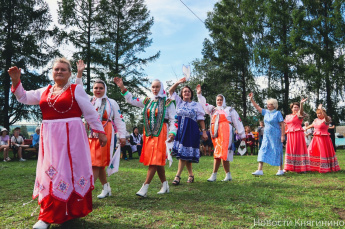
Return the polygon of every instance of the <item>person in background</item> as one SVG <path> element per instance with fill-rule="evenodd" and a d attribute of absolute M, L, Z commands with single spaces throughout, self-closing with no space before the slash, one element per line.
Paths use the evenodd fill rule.
<path fill-rule="evenodd" d="M 265 129 L 264 122 L 265 121 L 260 121 L 259 123 L 260 127 L 259 125 L 257 132 L 258 130 L 259 136 L 259 150 L 260 148 L 261 147 L 264 133 L 264 127 Z"/>
<path fill-rule="evenodd" d="M 240 145 L 242 140 L 240 135 L 239 135 L 237 130 L 235 130 L 234 133 L 234 139 L 235 149 L 234 153 L 237 149 L 237 155 L 240 155 L 240 152 L 239 154 L 238 149 Z"/>
<path fill-rule="evenodd" d="M 10 161 L 11 160 L 8 153 L 9 153 L 10 137 L 9 139 L 8 130 L 6 128 L 2 128 L 1 130 L 0 141 L 0 151 L 3 150 L 3 161 L 6 162 Z"/>
<path fill-rule="evenodd" d="M 263 175 L 263 163 L 267 163 L 273 166 L 279 166 L 278 172 L 275 174 L 279 176 L 284 174 L 283 167 L 283 143 L 285 140 L 285 136 L 284 129 L 285 131 L 284 121 L 283 117 L 280 111 L 278 111 L 278 101 L 275 99 L 268 99 L 266 103 L 267 103 L 267 109 L 262 109 L 254 100 L 252 91 L 249 95 L 250 100 L 253 105 L 264 117 L 265 126 L 263 139 L 262 146 L 259 151 L 257 161 L 259 162 L 258 169 L 251 175 L 259 176 Z"/>
<path fill-rule="evenodd" d="M 255 156 L 258 152 L 259 146 L 259 134 L 258 132 L 254 130 L 253 132 L 252 130 L 252 133 L 254 137 L 254 145 L 253 153 Z"/>
<path fill-rule="evenodd" d="M 16 130 L 19 132 L 19 136 L 21 136 L 25 141 L 26 138 L 25 137 L 21 132 L 21 128 L 19 127 L 15 127 L 13 131 L 14 134 L 15 129 Z M 13 137 L 13 133 L 12 135 Z"/>
<path fill-rule="evenodd" d="M 207 129 L 206 133 L 208 137 L 207 140 L 202 140 L 203 150 L 203 155 L 206 156 L 210 156 L 212 155 L 213 145 L 210 133 L 210 129 Z"/>
<path fill-rule="evenodd" d="M 38 127 L 35 129 L 35 133 L 32 136 L 32 144 L 33 145 L 29 146 L 37 149 L 39 149 L 40 132 L 40 127 Z"/>
<path fill-rule="evenodd" d="M 313 133 L 312 128 L 308 129 L 305 128 L 308 126 L 309 126 L 309 122 L 307 121 L 305 122 L 304 123 L 304 128 L 303 126 L 304 132 L 304 134 L 307 147 L 310 145 L 312 139 L 312 135 Z"/>
<path fill-rule="evenodd" d="M 143 135 L 139 134 L 139 130 L 138 127 L 134 127 L 133 129 L 133 133 L 130 136 L 130 141 L 132 152 L 133 153 L 137 152 L 140 159 L 142 147 L 143 141 L 142 136 Z"/>
<path fill-rule="evenodd" d="M 23 137 L 19 135 L 20 131 L 21 130 L 16 128 L 13 133 L 13 136 L 11 138 L 11 142 L 12 148 L 18 155 L 19 161 L 23 162 L 27 160 L 23 159 L 23 149 L 28 148 L 29 148 L 29 145 L 24 145 L 24 141 Z"/>
<path fill-rule="evenodd" d="M 133 159 L 132 154 L 132 150 L 130 140 L 130 135 L 128 135 L 130 134 L 126 135 L 126 144 L 123 146 L 121 146 L 122 158 L 126 160 L 131 159 Z M 127 153 L 128 151 L 128 156 L 130 157 L 127 157 Z"/>
<path fill-rule="evenodd" d="M 251 128 L 249 126 L 245 126 L 245 133 L 246 137 L 245 140 L 247 148 L 248 149 L 249 146 L 251 153 L 250 151 L 251 155 L 253 155 L 254 145 L 254 140 L 255 142 L 254 136 L 251 131 Z M 249 155 L 249 151 L 247 150 L 247 155 Z"/>

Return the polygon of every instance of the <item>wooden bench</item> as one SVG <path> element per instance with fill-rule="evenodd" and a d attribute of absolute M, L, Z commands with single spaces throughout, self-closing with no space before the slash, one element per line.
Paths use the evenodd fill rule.
<path fill-rule="evenodd" d="M 33 157 L 31 156 L 36 156 L 34 157 L 38 158 L 38 149 L 37 149 L 33 147 L 28 147 L 30 148 L 23 148 L 22 154 L 23 158 L 27 158 L 26 159 Z M 24 141 L 24 145 L 32 145 L 32 139 L 25 139 Z M 17 158 L 17 150 L 14 150 L 11 146 L 10 149 L 12 151 L 14 158 Z M 10 140 L 10 147 L 11 145 L 11 138 Z"/>

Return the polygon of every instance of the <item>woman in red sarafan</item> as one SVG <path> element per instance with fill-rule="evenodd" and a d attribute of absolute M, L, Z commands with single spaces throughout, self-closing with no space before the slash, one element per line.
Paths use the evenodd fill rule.
<path fill-rule="evenodd" d="M 102 146 L 106 145 L 107 139 L 101 123 L 99 119 L 96 111 L 90 102 L 88 96 L 80 85 L 72 84 L 68 81 L 71 75 L 71 66 L 68 60 L 61 58 L 55 61 L 52 72 L 53 76 L 54 84 L 37 90 L 25 91 L 20 81 L 21 70 L 16 67 L 9 68 L 8 72 L 12 80 L 12 92 L 20 103 L 31 105 L 40 105 L 43 117 L 40 140 L 39 153 L 37 164 L 35 184 L 33 194 L 33 198 L 38 197 L 38 202 L 41 206 L 39 220 L 32 228 L 48 228 L 51 223 L 61 224 L 68 220 L 85 216 L 92 211 L 92 197 L 91 193 L 94 187 L 89 145 L 84 125 L 81 119 L 82 113 L 94 132 L 99 133 L 99 139 Z"/>
<path fill-rule="evenodd" d="M 328 130 L 331 119 L 326 113 L 321 103 L 316 111 L 317 117 L 313 123 L 306 128 L 307 129 L 314 127 L 314 136 L 308 148 L 308 152 L 310 157 L 310 171 L 317 171 L 323 173 L 339 171 L 340 169 L 335 152 L 333 146 Z"/>
<path fill-rule="evenodd" d="M 303 103 L 308 99 L 302 99 L 300 103 L 295 102 L 290 105 L 290 109 L 292 110 L 292 114 L 286 116 L 285 121 L 284 121 L 286 125 L 285 132 L 287 136 L 287 140 L 285 156 L 285 163 L 284 172 L 288 171 L 292 171 L 300 173 L 308 171 L 310 163 L 308 154 L 307 147 L 304 135 L 304 130 L 302 127 L 303 118 L 307 115 L 303 111 Z"/>

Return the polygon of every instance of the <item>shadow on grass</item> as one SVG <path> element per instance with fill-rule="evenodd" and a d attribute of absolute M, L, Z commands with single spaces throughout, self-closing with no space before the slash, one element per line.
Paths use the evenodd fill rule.
<path fill-rule="evenodd" d="M 78 218 L 80 219 L 76 219 L 68 221 L 60 225 L 54 225 L 49 228 L 62 229 L 100 229 L 121 228 L 146 228 L 144 227 L 138 227 L 129 223 L 128 224 L 109 222 L 105 222 L 99 221 L 93 222 L 86 220 L 82 218 Z"/>

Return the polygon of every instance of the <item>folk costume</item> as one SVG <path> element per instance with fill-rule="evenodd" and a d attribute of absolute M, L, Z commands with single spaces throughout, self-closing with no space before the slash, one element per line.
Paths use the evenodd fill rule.
<path fill-rule="evenodd" d="M 174 103 L 173 105 L 172 100 L 167 100 L 166 94 L 163 88 L 163 85 L 161 81 L 161 88 L 159 94 L 156 96 L 147 97 L 144 99 L 135 97 L 128 91 L 123 94 L 126 101 L 130 104 L 144 109 L 143 113 L 144 119 L 143 144 L 142 152 L 140 158 L 140 162 L 146 166 L 151 165 L 165 166 L 166 162 L 166 148 L 165 141 L 167 140 L 168 134 L 172 133 L 176 136 L 175 117 L 176 113 Z"/>
<path fill-rule="evenodd" d="M 211 116 L 211 136 L 214 147 L 214 159 L 221 159 L 225 161 L 233 161 L 233 150 L 231 150 L 232 142 L 232 135 L 233 137 L 232 129 L 230 125 L 233 124 L 238 133 L 242 139 L 246 138 L 243 124 L 236 110 L 231 107 L 226 106 L 226 101 L 224 95 L 219 95 L 223 97 L 223 102 L 222 106 L 218 106 L 216 107 L 207 103 L 205 97 L 198 93 L 198 100 L 204 109 L 206 113 Z"/>
<path fill-rule="evenodd" d="M 200 135 L 198 123 L 199 120 L 204 120 L 205 113 L 200 103 L 192 101 L 190 102 L 185 102 L 174 92 L 170 99 L 175 100 L 176 104 L 176 109 L 178 125 L 178 128 L 176 136 L 174 140 L 173 151 L 172 155 L 179 159 L 197 163 L 199 162 L 200 154 Z"/>
<path fill-rule="evenodd" d="M 127 102 L 132 105 L 143 108 L 144 126 L 142 151 L 139 161 L 146 166 L 154 165 L 159 166 L 165 166 L 167 157 L 166 146 L 166 141 L 170 133 L 176 135 L 175 118 L 176 113 L 175 106 L 171 100 L 167 99 L 163 83 L 159 81 L 161 86 L 158 94 L 156 95 L 152 94 L 151 96 L 144 99 L 135 97 L 128 91 L 122 94 Z M 146 197 L 149 184 L 144 184 L 140 190 L 136 194 L 139 196 Z M 166 180 L 162 184 L 162 190 L 157 194 L 163 194 L 169 191 L 169 187 Z"/>
<path fill-rule="evenodd" d="M 211 119 L 211 123 L 210 128 L 211 132 L 211 136 L 214 148 L 214 159 L 221 159 L 224 161 L 233 161 L 233 155 L 234 153 L 232 149 L 233 135 L 233 131 L 231 125 L 232 124 L 235 128 L 242 139 L 246 138 L 244 127 L 241 119 L 235 109 L 226 105 L 226 101 L 224 96 L 220 94 L 216 98 L 220 96 L 223 97 L 223 101 L 222 106 L 218 106 L 216 107 L 207 103 L 205 98 L 200 94 L 197 95 L 199 102 L 202 106 L 206 113 L 210 115 Z M 216 181 L 216 175 L 214 172 L 211 177 L 207 181 Z M 224 180 L 232 180 L 231 176 L 229 172 Z"/>
<path fill-rule="evenodd" d="M 264 120 L 265 126 L 263 139 L 261 147 L 259 150 L 257 162 L 264 162 L 269 164 L 273 166 L 278 166 L 282 165 L 283 161 L 283 146 L 281 140 L 281 132 L 280 123 L 284 121 L 283 117 L 280 111 L 275 110 L 269 111 L 271 110 L 262 109 L 262 115 L 264 115 Z"/>
<path fill-rule="evenodd" d="M 41 210 L 38 219 L 50 224 L 53 223 L 61 224 L 66 221 L 71 219 L 85 216 L 92 211 L 92 191 L 94 188 L 90 152 L 85 128 L 81 119 L 81 114 L 87 120 L 94 132 L 99 133 L 104 133 L 102 125 L 98 119 L 97 113 L 89 101 L 88 96 L 80 85 L 67 83 L 58 95 L 53 95 L 53 86 L 45 87 L 37 90 L 25 91 L 20 82 L 16 87 L 11 89 L 19 102 L 29 105 L 40 105 L 43 118 L 40 134 L 39 149 L 33 198 L 38 198 L 38 202 L 41 206 Z"/>
<path fill-rule="evenodd" d="M 309 165 L 310 165 L 307 147 L 304 135 L 304 130 L 302 127 L 303 118 L 307 115 L 305 114 L 301 115 L 299 111 L 296 115 L 292 114 L 286 116 L 285 121 L 286 126 L 285 131 L 287 138 L 285 157 L 285 163 L 284 170 L 289 171 L 301 172 L 305 172 L 309 170 Z"/>
<path fill-rule="evenodd" d="M 339 171 L 340 169 L 334 149 L 328 130 L 329 126 L 325 119 L 316 118 L 313 123 L 314 131 L 314 136 L 308 148 L 308 152 L 310 157 L 310 171 L 318 171 L 319 173 L 323 173 Z"/>
<path fill-rule="evenodd" d="M 100 98 L 94 97 L 96 96 L 89 97 L 92 104 L 96 110 L 99 118 L 102 122 L 103 127 L 107 137 L 107 143 L 105 147 L 101 147 L 96 134 L 91 131 L 88 137 L 91 155 L 92 166 L 97 167 L 103 167 L 110 166 L 110 161 L 114 151 L 115 141 L 115 133 L 117 132 L 119 138 L 125 138 L 126 130 L 126 126 L 121 113 L 119 106 L 115 100 L 108 98 L 107 93 L 107 87 L 104 81 L 98 80 L 94 83 L 100 83 L 104 85 L 105 90 L 104 95 Z M 101 185 L 103 185 L 102 193 L 96 197 L 103 198 L 111 194 L 111 190 L 109 182 Z M 75 83 L 82 85 L 82 78 L 77 78 Z M 119 163 L 119 159 L 113 163 L 116 167 Z"/>

